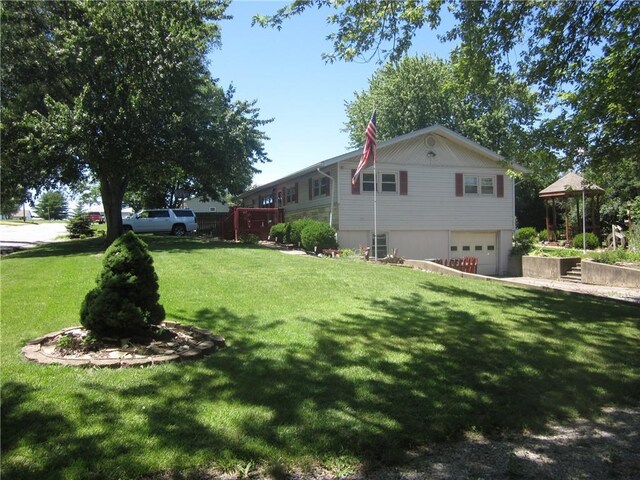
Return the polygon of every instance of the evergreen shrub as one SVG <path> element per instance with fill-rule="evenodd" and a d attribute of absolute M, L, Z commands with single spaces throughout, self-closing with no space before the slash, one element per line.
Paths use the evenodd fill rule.
<path fill-rule="evenodd" d="M 586 249 L 593 250 L 599 247 L 600 243 L 597 236 L 590 232 L 586 232 Z M 583 249 L 583 235 L 584 234 L 580 233 L 573 238 L 572 243 L 573 248 L 579 249 Z"/>
<path fill-rule="evenodd" d="M 533 227 L 522 227 L 517 230 L 514 235 L 514 246 L 511 253 L 525 255 L 531 251 L 539 238 L 536 229 Z"/>
<path fill-rule="evenodd" d="M 307 225 L 314 223 L 320 223 L 310 218 L 303 218 L 298 220 L 291 222 L 290 227 L 289 242 L 297 246 L 298 245 L 302 244 L 302 240 L 301 236 L 302 232 Z"/>
<path fill-rule="evenodd" d="M 335 229 L 327 224 L 315 221 L 313 221 L 308 223 L 302 231 L 301 236 L 302 245 L 305 250 L 312 251 L 317 248 L 318 252 L 324 249 L 333 249 L 337 248 L 336 233 Z"/>
<path fill-rule="evenodd" d="M 287 223 L 280 223 L 272 226 L 269 235 L 273 241 L 281 243 L 285 243 L 285 240 Z"/>
<path fill-rule="evenodd" d="M 78 206 L 74 212 L 66 227 L 70 238 L 79 238 L 92 237 L 95 233 L 91 226 L 91 222 L 88 213 L 82 211 L 81 206 Z"/>
<path fill-rule="evenodd" d="M 117 239 L 106 251 L 103 262 L 103 269 L 97 280 L 97 287 L 87 294 L 81 308 L 81 324 L 98 336 L 118 337 L 147 336 L 152 332 L 153 327 L 160 324 L 165 319 L 165 310 L 159 302 L 159 291 L 158 278 L 155 272 L 152 258 L 145 244 L 133 232 L 129 231 Z"/>

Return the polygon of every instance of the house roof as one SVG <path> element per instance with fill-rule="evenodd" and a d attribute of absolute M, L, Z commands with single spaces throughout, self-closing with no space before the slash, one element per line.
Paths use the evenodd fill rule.
<path fill-rule="evenodd" d="M 477 151 L 497 162 L 506 164 L 513 170 L 524 173 L 529 173 L 528 169 L 516 163 L 507 163 L 505 158 L 489 149 L 439 124 L 434 125 L 402 135 L 386 141 L 380 142 L 376 145 L 377 150 L 381 150 L 415 138 L 429 134 L 438 134 L 468 147 L 473 150 Z M 314 171 L 332 166 L 342 161 L 357 160 L 362 154 L 362 148 L 360 148 L 317 163 L 259 187 L 257 189 L 263 189 L 275 186 L 297 177 L 303 176 Z M 251 190 L 240 195 L 241 198 L 248 195 L 256 190 Z"/>
<path fill-rule="evenodd" d="M 539 197 L 567 197 L 574 196 L 584 190 L 586 195 L 593 196 L 603 193 L 604 189 L 594 184 L 590 184 L 581 176 L 573 172 L 569 172 L 561 178 L 546 188 L 539 192 Z"/>

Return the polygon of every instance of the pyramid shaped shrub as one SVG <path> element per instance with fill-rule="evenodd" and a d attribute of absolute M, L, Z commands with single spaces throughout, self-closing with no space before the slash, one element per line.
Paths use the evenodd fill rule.
<path fill-rule="evenodd" d="M 165 318 L 164 308 L 159 303 L 159 291 L 158 278 L 155 272 L 152 259 L 145 244 L 131 231 L 118 238 L 106 251 L 103 263 L 103 269 L 97 280 L 97 287 L 87 294 L 81 308 L 81 322 L 83 326 L 99 336 L 118 337 L 147 336 L 151 333 L 153 326 L 160 324 Z"/>

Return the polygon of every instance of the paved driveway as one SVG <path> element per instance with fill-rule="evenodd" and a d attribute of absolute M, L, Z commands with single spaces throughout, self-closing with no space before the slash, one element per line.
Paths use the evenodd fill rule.
<path fill-rule="evenodd" d="M 67 234 L 66 223 L 62 222 L 44 222 L 40 223 L 32 223 L 9 225 L 0 225 L 0 248 L 4 251 L 9 250 L 9 251 L 21 248 L 26 248 L 63 239 Z"/>

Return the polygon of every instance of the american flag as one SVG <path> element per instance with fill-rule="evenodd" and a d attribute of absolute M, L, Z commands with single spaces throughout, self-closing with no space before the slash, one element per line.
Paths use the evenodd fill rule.
<path fill-rule="evenodd" d="M 352 184 L 355 184 L 361 171 L 363 170 L 375 162 L 376 148 L 376 136 L 377 132 L 376 127 L 376 112 L 374 108 L 372 116 L 365 131 L 366 138 L 362 157 L 358 165 L 355 173 L 352 179 Z"/>

